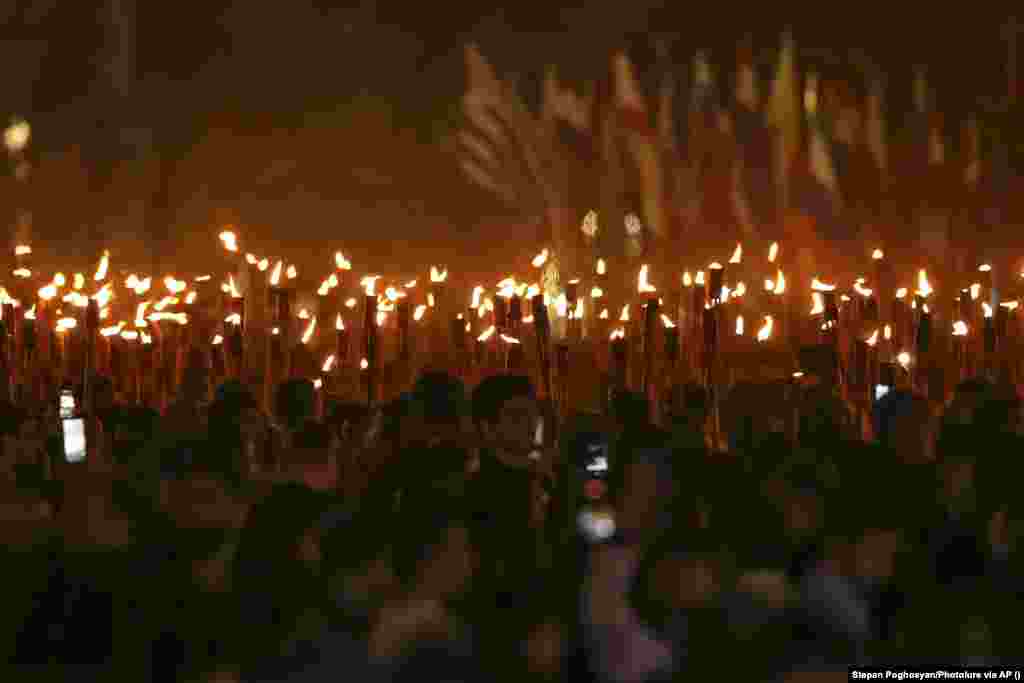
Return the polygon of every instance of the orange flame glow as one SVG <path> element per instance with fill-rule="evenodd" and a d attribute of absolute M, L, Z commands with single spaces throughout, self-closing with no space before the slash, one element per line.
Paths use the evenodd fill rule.
<path fill-rule="evenodd" d="M 650 293 L 658 291 L 655 287 L 651 286 L 648 280 L 649 272 L 649 267 L 647 264 L 643 264 L 639 271 L 637 282 L 637 289 L 639 293 Z"/>
<path fill-rule="evenodd" d="M 360 285 L 364 287 L 365 296 L 375 296 L 376 283 L 380 276 L 373 275 L 375 276 L 366 276 L 361 279 Z"/>
<path fill-rule="evenodd" d="M 104 251 L 99 262 L 97 269 L 94 275 L 94 281 L 99 282 L 105 280 L 108 274 L 110 256 L 108 251 Z"/>
<path fill-rule="evenodd" d="M 238 252 L 237 236 L 233 231 L 225 230 L 219 234 L 219 238 L 226 250 L 233 253 Z"/>
<path fill-rule="evenodd" d="M 52 284 L 44 287 L 38 290 L 38 296 L 45 301 L 48 301 L 54 298 L 57 294 L 57 288 Z"/>
<path fill-rule="evenodd" d="M 966 322 L 959 320 L 954 322 L 952 336 L 968 336 L 968 327 Z"/>
<path fill-rule="evenodd" d="M 813 277 L 811 286 L 812 290 L 819 292 L 830 292 L 835 290 L 837 286 L 830 284 L 822 283 L 817 277 Z"/>
<path fill-rule="evenodd" d="M 339 312 L 336 317 L 335 328 L 338 331 L 342 331 L 346 329 L 342 315 Z"/>
<path fill-rule="evenodd" d="M 269 278 L 269 284 L 275 287 L 279 285 L 284 266 L 283 261 L 278 261 L 275 265 L 273 269 Z"/>
<path fill-rule="evenodd" d="M 590 296 L 594 299 L 602 298 L 604 294 L 603 290 L 599 287 L 595 286 L 591 290 Z"/>
<path fill-rule="evenodd" d="M 812 308 L 809 315 L 819 315 L 823 314 L 825 310 L 824 305 L 824 298 L 821 292 L 815 291 L 812 294 Z"/>
<path fill-rule="evenodd" d="M 310 319 L 308 324 L 301 338 L 301 343 L 305 345 L 309 343 L 313 336 L 315 332 L 317 324 L 317 319 L 315 316 Z"/>
<path fill-rule="evenodd" d="M 668 329 L 671 329 L 676 327 L 675 323 L 665 314 L 663 312 L 660 316 L 664 327 Z"/>
<path fill-rule="evenodd" d="M 333 354 L 328 356 L 322 366 L 321 371 L 325 373 L 331 372 L 335 364 L 336 360 L 335 356 Z"/>
<path fill-rule="evenodd" d="M 32 248 L 27 245 L 19 245 L 15 247 L 15 256 L 24 256 L 32 254 Z"/>
<path fill-rule="evenodd" d="M 972 300 L 976 300 L 979 298 L 981 290 L 981 283 L 975 283 L 970 286 L 970 297 Z"/>
<path fill-rule="evenodd" d="M 991 306 L 988 302 L 982 302 L 983 309 L 985 318 L 993 318 L 993 310 Z"/>
<path fill-rule="evenodd" d="M 413 317 L 414 321 L 419 321 L 423 318 L 428 307 L 425 305 L 421 304 L 416 307 Z"/>
<path fill-rule="evenodd" d="M 738 243 L 732 255 L 729 260 L 729 264 L 741 264 L 743 252 L 742 245 Z"/>
<path fill-rule="evenodd" d="M 775 263 L 778 255 L 779 247 L 778 242 L 773 242 L 769 248 L 769 252 L 768 259 L 769 263 Z"/>
<path fill-rule="evenodd" d="M 737 315 L 736 321 L 735 332 L 736 336 L 743 336 L 745 332 L 745 324 L 743 315 Z"/>
<path fill-rule="evenodd" d="M 757 341 L 762 342 L 767 341 L 771 336 L 773 328 L 773 316 L 764 316 L 764 323 L 757 333 Z"/>
<path fill-rule="evenodd" d="M 446 267 L 443 271 L 438 269 L 436 266 L 431 266 L 430 273 L 430 278 L 432 283 L 436 283 L 445 282 L 448 277 L 448 271 Z"/>
<path fill-rule="evenodd" d="M 360 362 L 360 369 L 362 370 L 366 370 L 369 368 L 369 364 L 367 358 L 363 358 Z"/>
<path fill-rule="evenodd" d="M 916 292 L 917 295 L 923 298 L 927 298 L 933 291 L 933 290 L 928 280 L 925 269 L 920 269 L 918 275 L 918 286 Z"/>
<path fill-rule="evenodd" d="M 286 276 L 289 280 L 297 278 L 297 268 L 293 265 L 289 265 L 286 270 Z"/>
<path fill-rule="evenodd" d="M 519 340 L 513 337 L 504 334 L 500 334 L 500 339 L 504 342 L 508 344 L 512 344 L 517 345 L 522 343 Z"/>
<path fill-rule="evenodd" d="M 84 274 L 80 273 L 75 273 L 73 277 L 73 289 L 80 290 L 84 288 L 85 282 L 85 278 Z"/>
<path fill-rule="evenodd" d="M 1019 302 L 1015 300 L 1009 301 L 1001 303 L 1000 306 L 1010 311 L 1013 311 L 1017 309 L 1019 305 Z"/>
<path fill-rule="evenodd" d="M 697 271 L 694 282 L 698 286 L 703 286 L 705 283 L 705 276 L 704 271 Z"/>
<path fill-rule="evenodd" d="M 340 270 L 351 270 L 351 264 L 349 260 L 345 257 L 343 253 L 339 251 L 335 253 L 335 260 L 336 268 Z"/>
<path fill-rule="evenodd" d="M 605 275 L 607 271 L 606 261 L 602 258 L 599 258 L 596 263 L 596 268 L 595 270 L 597 275 Z"/>
<path fill-rule="evenodd" d="M 630 319 L 630 308 L 629 304 L 625 304 L 622 309 L 619 319 L 620 322 L 628 322 Z"/>
<path fill-rule="evenodd" d="M 477 339 L 478 342 L 485 342 L 489 340 L 496 333 L 496 329 L 494 325 L 493 325 L 479 335 Z"/>
<path fill-rule="evenodd" d="M 532 260 L 532 266 L 536 268 L 542 268 L 547 261 L 549 257 L 549 250 L 545 248 Z"/>
<path fill-rule="evenodd" d="M 625 339 L 625 332 L 624 328 L 617 328 L 611 332 L 609 339 L 613 341 L 617 339 Z"/>
<path fill-rule="evenodd" d="M 599 319 L 605 320 L 609 319 L 609 312 L 607 308 L 604 308 L 599 315 Z"/>
<path fill-rule="evenodd" d="M 884 257 L 884 252 L 880 249 L 876 248 L 872 254 L 872 260 L 882 260 Z"/>
<path fill-rule="evenodd" d="M 908 368 L 911 363 L 912 359 L 911 355 L 908 352 L 904 351 L 899 353 L 897 357 L 897 361 L 904 369 Z"/>
<path fill-rule="evenodd" d="M 891 324 L 885 324 L 883 331 L 883 337 L 886 341 L 891 340 L 892 332 Z"/>
<path fill-rule="evenodd" d="M 870 347 L 874 347 L 877 343 L 879 335 L 879 330 L 875 329 L 873 333 L 865 340 L 866 344 Z"/>

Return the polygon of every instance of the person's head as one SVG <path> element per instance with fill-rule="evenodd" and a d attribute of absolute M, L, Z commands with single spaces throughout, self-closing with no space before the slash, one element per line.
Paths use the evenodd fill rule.
<path fill-rule="evenodd" d="M 290 430 L 298 429 L 304 421 L 313 417 L 315 412 L 315 388 L 312 382 L 306 379 L 289 379 L 278 386 L 275 397 L 275 415 L 283 426 Z"/>
<path fill-rule="evenodd" d="M 141 406 L 126 406 L 119 409 L 112 425 L 113 457 L 114 462 L 123 465 L 128 465 L 139 458 L 141 453 L 153 443 L 157 434 L 160 419 L 159 414 L 152 410 Z"/>
<path fill-rule="evenodd" d="M 395 548 L 395 570 L 405 590 L 420 597 L 440 599 L 452 599 L 465 591 L 475 571 L 478 559 L 471 537 L 469 521 L 459 501 L 436 501 L 431 510 L 416 510 L 402 521 L 403 527 Z"/>
<path fill-rule="evenodd" d="M 250 508 L 240 535 L 233 575 L 237 585 L 243 593 L 258 592 L 285 593 L 290 590 L 302 590 L 300 583 L 319 576 L 323 557 L 321 542 L 329 520 L 328 498 L 300 484 L 286 483 L 275 485 L 267 495 Z"/>
<path fill-rule="evenodd" d="M 239 465 L 234 459 L 238 454 L 220 448 L 218 444 L 200 440 L 181 440 L 162 449 L 159 456 L 160 476 L 160 505 L 177 527 L 195 529 L 228 529 L 240 526 L 246 513 L 247 505 L 242 498 L 238 488 L 240 484 Z"/>
<path fill-rule="evenodd" d="M 878 442 L 902 461 L 911 464 L 929 462 L 935 460 L 935 446 L 937 438 L 937 429 L 928 401 L 924 398 L 904 390 L 892 391 L 876 403 L 874 413 L 874 430 Z"/>
<path fill-rule="evenodd" d="M 464 387 L 461 381 L 446 373 L 433 371 L 422 374 L 409 396 L 409 421 L 415 440 L 428 447 L 432 447 L 444 443 L 451 444 L 461 442 L 464 436 L 465 420 L 468 416 Z"/>
<path fill-rule="evenodd" d="M 210 406 L 208 413 L 208 432 L 210 440 L 226 449 L 239 449 L 247 438 L 262 438 L 265 426 L 265 422 L 259 409 L 259 405 L 252 393 L 240 385 L 226 384 L 220 388 L 217 396 Z"/>
<path fill-rule="evenodd" d="M 533 449 L 535 432 L 539 411 L 534 388 L 528 377 L 520 375 L 503 374 L 487 378 L 478 385 L 473 395 L 473 417 L 484 444 L 499 455 L 525 463 L 528 455 Z"/>

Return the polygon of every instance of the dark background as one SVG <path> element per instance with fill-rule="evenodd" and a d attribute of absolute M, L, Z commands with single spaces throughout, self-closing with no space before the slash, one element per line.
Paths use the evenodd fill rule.
<path fill-rule="evenodd" d="M 821 4 L 786 14 L 774 7 L 750 10 L 745 2 L 726 6 L 689 3 L 590 3 L 564 8 L 531 0 L 501 10 L 464 3 L 367 2 L 339 9 L 328 3 L 212 0 L 75 2 L 26 0 L 0 3 L 0 49 L 5 85 L 0 91 L 0 113 L 22 114 L 32 121 L 34 239 L 58 259 L 89 259 L 102 242 L 122 238 L 104 220 L 126 197 L 153 196 L 138 229 L 138 245 L 124 248 L 124 259 L 135 259 L 156 244 L 163 260 L 203 264 L 219 222 L 237 220 L 253 251 L 303 260 L 326 259 L 320 250 L 343 248 L 386 269 L 407 270 L 472 243 L 476 258 L 507 252 L 504 240 L 489 237 L 495 226 L 516 219 L 461 178 L 445 141 L 458 121 L 458 98 L 463 88 L 462 45 L 474 40 L 504 73 L 516 73 L 529 96 L 545 63 L 556 62 L 567 81 L 582 83 L 604 70 L 610 49 L 627 47 L 641 69 L 653 59 L 652 44 L 659 37 L 669 40 L 681 70 L 687 70 L 694 48 L 708 48 L 723 72 L 728 72 L 738 39 L 749 33 L 765 71 L 769 70 L 782 28 L 792 26 L 804 62 L 839 76 L 856 74 L 847 59 L 850 48 L 864 49 L 887 72 L 890 126 L 897 130 L 910 106 L 912 66 L 925 63 L 941 109 L 954 121 L 1006 92 L 1006 49 L 999 32 L 1005 17 L 992 14 L 963 15 L 963 4 L 926 11 L 873 12 L 859 3 Z M 122 78 L 107 75 L 119 55 Z M 8 183 L 3 198 L 6 206 L 15 201 Z"/>

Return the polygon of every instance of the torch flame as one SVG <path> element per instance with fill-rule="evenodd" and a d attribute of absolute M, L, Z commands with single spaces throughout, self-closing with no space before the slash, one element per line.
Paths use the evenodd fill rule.
<path fill-rule="evenodd" d="M 194 278 L 194 282 L 206 282 L 212 280 L 212 275 L 202 275 Z M 130 287 L 126 281 L 126 287 Z"/>
<path fill-rule="evenodd" d="M 378 310 L 376 314 L 376 324 L 378 327 L 382 327 L 385 325 L 387 318 L 387 311 Z"/>
<path fill-rule="evenodd" d="M 191 291 L 185 297 L 184 301 L 186 305 L 192 305 L 196 301 L 197 295 L 196 291 Z"/>
<path fill-rule="evenodd" d="M 322 389 L 323 385 L 323 381 L 321 378 L 317 378 L 313 380 L 313 386 L 315 390 L 319 390 Z"/>
<path fill-rule="evenodd" d="M 99 307 L 105 307 L 109 302 L 112 297 L 112 289 L 109 283 L 103 286 L 92 298 L 96 301 Z"/>
<path fill-rule="evenodd" d="M 549 250 L 545 248 L 545 249 L 532 260 L 532 265 L 536 268 L 542 268 L 548 259 L 549 255 Z"/>
<path fill-rule="evenodd" d="M 420 304 L 415 309 L 413 317 L 415 321 L 419 321 L 423 318 L 428 307 L 426 305 Z"/>
<path fill-rule="evenodd" d="M 27 245 L 19 245 L 15 247 L 15 256 L 23 256 L 32 254 L 32 248 Z"/>
<path fill-rule="evenodd" d="M 693 287 L 693 279 L 689 271 L 685 271 L 682 277 L 682 282 L 684 287 Z"/>
<path fill-rule="evenodd" d="M 279 286 L 280 280 L 284 266 L 283 261 L 279 261 L 275 265 L 271 273 L 269 280 L 269 284 L 272 286 Z"/>
<path fill-rule="evenodd" d="M 314 315 L 310 320 L 308 325 L 301 338 L 302 344 L 308 344 L 314 333 L 316 328 L 317 323 L 317 319 Z"/>
<path fill-rule="evenodd" d="M 406 292 L 399 292 L 396 288 L 392 287 L 386 287 L 385 294 L 386 298 L 390 301 L 395 302 L 399 299 L 407 296 Z"/>
<path fill-rule="evenodd" d="M 297 276 L 297 268 L 293 265 L 289 265 L 286 271 L 286 277 L 289 279 L 295 279 Z"/>
<path fill-rule="evenodd" d="M 435 266 L 431 266 L 430 273 L 431 282 L 434 283 L 445 282 L 448 277 L 448 271 L 446 267 L 442 272 Z"/>
<path fill-rule="evenodd" d="M 140 282 L 139 278 L 136 274 L 132 273 L 125 280 L 124 284 L 127 289 L 135 290 L 138 286 Z"/>
<path fill-rule="evenodd" d="M 883 332 L 883 336 L 886 341 L 891 340 L 892 332 L 891 325 L 885 324 Z"/>
<path fill-rule="evenodd" d="M 58 319 L 56 326 L 56 331 L 60 332 L 76 328 L 78 323 L 77 324 L 77 319 L 69 317 Z"/>
<path fill-rule="evenodd" d="M 258 272 L 265 272 L 269 267 L 269 263 L 270 263 L 268 258 L 264 258 L 257 263 Z"/>
<path fill-rule="evenodd" d="M 162 311 L 168 306 L 172 305 L 176 305 L 179 303 L 179 299 L 175 297 L 170 296 L 166 296 L 159 301 L 153 306 L 156 311 Z"/>
<path fill-rule="evenodd" d="M 218 334 L 216 334 L 213 338 L 211 342 L 211 344 L 215 346 L 220 345 L 223 343 L 223 339 L 222 335 Z"/>
<path fill-rule="evenodd" d="M 926 298 L 933 292 L 933 290 L 928 280 L 925 269 L 920 269 L 918 275 L 918 287 L 916 293 L 919 297 Z"/>
<path fill-rule="evenodd" d="M 32 275 L 32 271 L 27 268 L 20 268 L 13 271 L 12 274 L 15 277 L 21 279 L 29 279 Z"/>
<path fill-rule="evenodd" d="M 701 286 L 705 284 L 705 278 L 704 271 L 697 271 L 694 282 L 696 286 Z"/>
<path fill-rule="evenodd" d="M 1015 300 L 1011 301 L 1000 303 L 1000 306 L 1005 308 L 1010 311 L 1014 311 L 1018 308 L 1019 302 Z"/>
<path fill-rule="evenodd" d="M 345 307 L 349 308 L 350 309 L 354 308 L 357 304 L 357 300 L 354 298 L 350 298 L 345 301 Z"/>
<path fill-rule="evenodd" d="M 657 292 L 656 288 L 650 285 L 648 279 L 649 267 L 647 264 L 643 264 L 640 269 L 637 282 L 638 282 L 637 288 L 639 293 L 646 293 Z"/>
<path fill-rule="evenodd" d="M 339 312 L 336 317 L 335 328 L 337 331 L 341 331 L 345 330 L 344 320 L 342 316 Z"/>
<path fill-rule="evenodd" d="M 779 249 L 779 246 L 777 242 L 773 242 L 769 248 L 769 252 L 768 259 L 769 263 L 773 263 L 776 261 Z"/>
<path fill-rule="evenodd" d="M 307 320 L 311 317 L 310 312 L 306 308 L 302 307 L 296 316 L 300 319 Z"/>
<path fill-rule="evenodd" d="M 584 312 L 583 299 L 578 299 L 576 303 L 575 307 L 571 313 L 571 318 L 577 320 L 581 320 L 584 316 Z"/>
<path fill-rule="evenodd" d="M 774 294 L 779 295 L 784 294 L 786 290 L 786 280 L 783 273 L 780 268 L 777 272 L 776 285 L 775 283 Z"/>
<path fill-rule="evenodd" d="M 498 289 L 497 296 L 504 298 L 510 298 L 516 294 L 516 284 L 514 279 L 510 278 L 509 277 L 497 284 Z"/>
<path fill-rule="evenodd" d="M 907 296 L 908 292 L 907 288 L 899 288 L 896 292 L 896 299 L 903 299 Z"/>
<path fill-rule="evenodd" d="M 824 298 L 821 292 L 815 291 L 812 294 L 812 300 L 813 304 L 809 315 L 819 315 L 823 314 L 825 310 L 824 305 Z"/>
<path fill-rule="evenodd" d="M 607 271 L 606 261 L 602 258 L 599 258 L 596 263 L 596 275 L 605 275 Z"/>
<path fill-rule="evenodd" d="M 187 282 L 177 280 L 171 275 L 165 276 L 164 282 L 165 288 L 172 294 L 179 294 L 187 288 Z"/>
<path fill-rule="evenodd" d="M 417 281 L 419 280 L 415 279 L 408 282 L 403 285 L 404 288 L 407 289 L 415 288 L 419 282 Z"/>
<path fill-rule="evenodd" d="M 953 336 L 968 336 L 968 327 L 965 321 L 956 321 L 953 325 Z"/>
<path fill-rule="evenodd" d="M 135 289 L 135 294 L 141 296 L 148 292 L 151 287 L 152 283 L 152 277 L 147 277 L 144 279 L 139 281 Z M 234 286 L 232 281 L 233 296 L 237 296 L 237 290 L 234 290 Z"/>
<path fill-rule="evenodd" d="M 539 285 L 535 284 L 531 284 L 528 288 L 526 294 L 526 299 L 532 299 L 540 294 L 540 289 Z"/>
<path fill-rule="evenodd" d="M 709 270 L 719 270 L 723 269 L 723 267 L 720 263 L 716 262 L 712 262 L 708 267 Z"/>
<path fill-rule="evenodd" d="M 522 344 L 519 340 L 513 337 L 501 333 L 500 337 L 503 342 L 510 344 Z"/>
<path fill-rule="evenodd" d="M 375 275 L 373 276 L 366 276 L 361 279 L 360 284 L 364 287 L 365 295 L 368 296 L 375 296 L 376 281 L 381 277 Z"/>
<path fill-rule="evenodd" d="M 630 315 L 629 304 L 624 304 L 619 320 L 621 322 L 628 322 L 630 319 Z"/>
<path fill-rule="evenodd" d="M 36 307 L 34 304 L 29 310 L 24 313 L 24 318 L 30 320 L 36 320 Z"/>
<path fill-rule="evenodd" d="M 663 312 L 660 316 L 664 327 L 668 329 L 671 329 L 676 327 L 675 323 L 665 314 Z"/>
<path fill-rule="evenodd" d="M 738 297 L 742 297 L 746 292 L 746 286 L 744 282 L 739 282 L 736 286 L 736 288 L 732 291 L 731 296 L 735 298 Z"/>
<path fill-rule="evenodd" d="M 609 318 L 609 313 L 607 308 L 604 308 L 599 315 L 599 319 L 606 320 Z"/>
<path fill-rule="evenodd" d="M 773 316 L 764 316 L 764 323 L 757 333 L 757 341 L 762 342 L 766 341 L 771 337 L 773 326 Z"/>
<path fill-rule="evenodd" d="M 556 310 L 557 317 L 566 317 L 568 314 L 568 301 L 564 292 L 557 297 L 554 303 Z"/>
<path fill-rule="evenodd" d="M 128 341 L 135 341 L 139 339 L 139 332 L 132 330 L 125 330 L 127 331 L 122 331 L 120 335 L 123 340 Z"/>
<path fill-rule="evenodd" d="M 224 320 L 224 322 L 236 326 L 241 325 L 241 315 L 238 313 L 234 313 L 227 316 Z"/>
<path fill-rule="evenodd" d="M 329 294 L 331 287 L 329 281 L 329 279 L 325 279 L 318 288 L 317 292 L 318 296 L 326 296 Z"/>
<path fill-rule="evenodd" d="M 898 362 L 904 369 L 908 368 L 912 360 L 911 356 L 908 352 L 904 351 L 899 353 L 897 357 Z"/>
<path fill-rule="evenodd" d="M 85 282 L 85 278 L 84 274 L 80 273 L 76 273 L 73 277 L 73 289 L 80 290 L 84 288 Z"/>
<path fill-rule="evenodd" d="M 744 317 L 741 315 L 737 315 L 736 321 L 735 332 L 736 336 L 743 336 L 745 332 L 745 328 Z"/>
<path fill-rule="evenodd" d="M 979 298 L 981 289 L 981 283 L 975 283 L 970 286 L 970 297 L 972 300 L 976 300 Z"/>
<path fill-rule="evenodd" d="M 613 341 L 617 339 L 625 339 L 625 332 L 624 328 L 617 328 L 611 332 L 609 339 Z"/>
<path fill-rule="evenodd" d="M 765 290 L 769 292 L 774 292 L 775 284 L 774 280 L 770 279 L 766 279 L 764 283 Z"/>
<path fill-rule="evenodd" d="M 54 298 L 57 294 L 57 288 L 52 284 L 44 287 L 38 290 L 38 296 L 45 301 L 48 301 Z"/>
<path fill-rule="evenodd" d="M 94 281 L 100 282 L 106 279 L 109 267 L 109 251 L 104 251 L 99 262 L 97 269 L 94 275 Z"/>
<path fill-rule="evenodd" d="M 351 264 L 341 251 L 336 252 L 334 257 L 335 259 L 336 268 L 340 270 L 351 270 Z"/>
<path fill-rule="evenodd" d="M 979 272 L 991 272 L 992 268 L 990 264 L 983 264 L 978 268 Z"/>
<path fill-rule="evenodd" d="M 817 277 L 813 277 L 811 289 L 818 292 L 830 292 L 836 289 L 835 285 L 828 284 L 821 282 Z"/>
<path fill-rule="evenodd" d="M 603 297 L 603 291 L 600 287 L 594 286 L 591 291 L 591 298 L 595 299 Z"/>
<path fill-rule="evenodd" d="M 101 336 L 106 337 L 116 336 L 120 334 L 124 327 L 124 322 L 121 322 L 117 325 L 103 328 L 100 331 Z"/>
<path fill-rule="evenodd" d="M 430 307 L 434 307 L 435 305 L 435 301 L 434 294 L 432 293 L 428 293 L 427 305 Z"/>
<path fill-rule="evenodd" d="M 872 254 L 872 260 L 882 260 L 884 257 L 884 252 L 880 249 L 876 248 Z"/>
<path fill-rule="evenodd" d="M 330 372 L 333 368 L 336 360 L 334 354 L 328 356 L 322 366 L 322 372 L 326 373 Z"/>
<path fill-rule="evenodd" d="M 480 342 L 485 342 L 489 340 L 495 333 L 497 328 L 493 325 L 478 336 L 477 341 Z"/>
<path fill-rule="evenodd" d="M 257 265 L 258 261 L 259 261 L 258 257 L 251 253 L 247 253 L 245 258 L 248 265 Z"/>
<path fill-rule="evenodd" d="M 238 252 L 237 236 L 233 231 L 227 230 L 220 233 L 219 237 L 225 249 L 230 252 Z"/>
<path fill-rule="evenodd" d="M 867 288 L 863 287 L 860 281 L 854 283 L 854 289 L 857 293 L 866 298 L 871 296 L 874 290 Z"/>
<path fill-rule="evenodd" d="M 743 251 L 742 244 L 738 243 L 729 261 L 730 264 L 740 264 L 742 260 Z"/>
<path fill-rule="evenodd" d="M 989 318 L 993 317 L 993 310 L 991 306 L 988 302 L 982 302 L 983 309 L 985 318 Z"/>
<path fill-rule="evenodd" d="M 233 275 L 229 275 L 229 280 L 226 289 L 223 290 L 227 293 L 233 298 L 240 298 L 242 296 L 237 288 L 236 284 L 234 280 Z"/>
<path fill-rule="evenodd" d="M 865 340 L 867 345 L 870 347 L 874 347 L 877 343 L 879 335 L 879 330 L 876 328 L 872 334 Z"/>
<path fill-rule="evenodd" d="M 366 358 L 362 358 L 360 362 L 360 369 L 363 370 L 367 370 L 369 366 L 368 360 Z"/>
<path fill-rule="evenodd" d="M 54 275 L 54 278 L 52 284 L 57 287 L 61 287 L 65 286 L 66 282 L 66 276 L 62 273 L 59 272 Z"/>
<path fill-rule="evenodd" d="M 480 298 L 485 291 L 485 287 L 478 285 L 472 291 L 472 298 L 470 307 L 474 309 L 479 308 L 480 304 Z"/>

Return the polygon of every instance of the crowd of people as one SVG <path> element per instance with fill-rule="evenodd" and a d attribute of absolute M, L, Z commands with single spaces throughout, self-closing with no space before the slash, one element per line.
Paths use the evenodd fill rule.
<path fill-rule="evenodd" d="M 165 414 L 119 402 L 107 380 L 95 377 L 87 405 L 88 456 L 81 462 L 66 461 L 56 397 L 46 406 L 0 405 L 3 456 L 4 680 L 214 682 L 581 680 L 614 683 L 702 680 L 706 673 L 746 681 L 845 680 L 847 665 L 1013 665 L 1023 660 L 1013 621 L 1024 589 L 1016 453 L 1024 436 L 1021 403 L 1013 389 L 982 379 L 964 382 L 941 410 L 909 390 L 895 389 L 877 401 L 867 430 L 828 384 L 789 385 L 786 411 L 766 409 L 761 385 L 735 385 L 730 409 L 717 417 L 706 389 L 696 384 L 676 387 L 655 415 L 643 395 L 615 391 L 606 414 L 564 414 L 538 399 L 529 378 L 513 374 L 492 375 L 471 390 L 445 372 L 424 372 L 406 395 L 380 406 L 328 400 L 318 411 L 313 384 L 294 379 L 279 386 L 272 416 L 243 384 L 228 381 L 209 394 L 204 375 L 194 372 Z M 715 417 L 729 436 L 727 450 L 712 446 Z"/>

